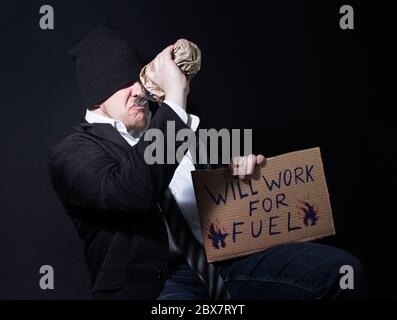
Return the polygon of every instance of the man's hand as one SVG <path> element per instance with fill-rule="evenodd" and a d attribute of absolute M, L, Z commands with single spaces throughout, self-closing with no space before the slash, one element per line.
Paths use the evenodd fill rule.
<path fill-rule="evenodd" d="M 165 99 L 169 100 L 179 105 L 184 109 L 186 109 L 186 98 L 189 91 L 189 82 L 183 73 L 176 64 L 172 58 L 173 50 L 174 45 L 170 45 L 157 55 L 156 57 L 148 66 L 146 74 L 148 78 L 162 89 L 165 93 Z"/>
<path fill-rule="evenodd" d="M 232 175 L 237 175 L 240 180 L 244 180 L 253 174 L 255 167 L 258 165 L 264 164 L 265 158 L 264 156 L 260 154 L 256 156 L 252 154 L 251 155 L 243 157 L 237 157 L 233 158 L 229 166 L 230 170 L 232 171 Z"/>

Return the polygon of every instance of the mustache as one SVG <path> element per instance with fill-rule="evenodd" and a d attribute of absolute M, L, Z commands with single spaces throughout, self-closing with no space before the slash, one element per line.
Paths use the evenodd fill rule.
<path fill-rule="evenodd" d="M 159 100 L 149 91 L 145 88 L 143 86 L 144 93 L 144 97 L 149 101 L 155 102 L 159 102 Z"/>
<path fill-rule="evenodd" d="M 143 107 L 147 105 L 148 101 L 148 100 L 145 96 L 141 96 L 141 97 L 136 98 L 134 102 L 134 105 L 137 105 Z"/>

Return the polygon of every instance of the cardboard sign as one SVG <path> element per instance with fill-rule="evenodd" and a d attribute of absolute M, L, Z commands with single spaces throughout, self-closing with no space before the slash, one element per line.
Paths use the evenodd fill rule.
<path fill-rule="evenodd" d="M 192 176 L 199 213 L 205 249 L 208 261 L 212 262 L 255 253 L 279 244 L 300 241 L 307 241 L 335 234 L 333 219 L 325 177 L 319 147 L 305 150 L 293 152 L 267 159 L 265 164 L 261 167 L 257 166 L 251 179 L 245 182 L 235 179 L 228 168 L 222 168 L 214 170 L 198 170 L 192 172 Z"/>

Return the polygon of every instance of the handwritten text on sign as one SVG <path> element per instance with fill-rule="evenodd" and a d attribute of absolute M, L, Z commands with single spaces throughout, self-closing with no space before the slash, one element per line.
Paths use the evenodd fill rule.
<path fill-rule="evenodd" d="M 267 159 L 265 166 L 255 168 L 254 176 L 245 183 L 233 178 L 227 168 L 193 171 L 192 175 L 207 258 L 209 262 L 227 259 L 254 253 L 279 244 L 297 241 L 306 241 L 335 234 L 330 202 L 319 147 L 290 153 Z"/>

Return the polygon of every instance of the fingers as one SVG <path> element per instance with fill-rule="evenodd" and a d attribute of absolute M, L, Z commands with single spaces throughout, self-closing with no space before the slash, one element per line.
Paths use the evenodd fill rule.
<path fill-rule="evenodd" d="M 263 163 L 264 163 L 265 159 L 265 157 L 263 155 L 259 154 L 258 156 L 257 154 L 257 163 L 255 164 L 260 165 Z"/>
<path fill-rule="evenodd" d="M 247 166 L 246 175 L 252 175 L 256 164 L 257 159 L 255 155 L 251 154 L 247 157 Z"/>
<path fill-rule="evenodd" d="M 167 97 L 167 93 L 172 96 L 174 92 L 179 93 L 187 94 L 185 93 L 189 91 L 188 88 L 188 82 L 186 77 L 176 64 L 173 59 L 174 45 L 169 45 L 154 58 L 147 68 L 147 74 L 148 78 L 164 91 Z"/>
<path fill-rule="evenodd" d="M 161 58 L 161 56 L 156 57 L 153 61 L 153 65 L 152 67 L 154 70 L 154 72 L 157 72 L 155 71 L 160 70 L 161 62 L 160 64 Z"/>
<path fill-rule="evenodd" d="M 154 60 L 155 64 L 154 68 L 158 70 L 160 66 L 163 66 L 166 62 L 174 60 L 172 59 L 173 53 L 174 45 L 169 45 L 171 46 L 166 47 L 163 51 L 158 54 Z"/>
<path fill-rule="evenodd" d="M 164 49 L 161 53 L 162 54 L 166 57 L 172 60 L 173 57 L 174 45 L 170 45 Z"/>
<path fill-rule="evenodd" d="M 147 66 L 145 72 L 146 76 L 148 77 L 150 81 L 157 84 L 156 75 L 154 67 L 154 64 L 152 60 Z"/>
<path fill-rule="evenodd" d="M 155 75 L 158 70 L 163 66 L 167 59 L 168 60 L 172 60 L 172 56 L 174 45 L 170 45 L 167 47 L 161 52 L 149 63 L 148 67 L 148 71 L 151 75 Z"/>
<path fill-rule="evenodd" d="M 161 73 L 161 71 L 165 63 L 166 58 L 164 54 L 164 51 L 160 53 L 148 64 L 146 71 L 146 74 L 149 79 L 154 83 L 160 86 L 161 80 L 159 77 L 159 73 Z"/>
<path fill-rule="evenodd" d="M 234 157 L 231 162 L 229 166 L 230 170 L 231 170 L 233 175 L 237 176 L 241 180 L 246 180 L 246 178 L 253 175 L 256 166 L 259 165 L 264 164 L 265 158 L 263 155 L 260 155 L 256 156 L 252 154 L 248 155 L 250 156 L 240 157 Z"/>
<path fill-rule="evenodd" d="M 230 170 L 233 176 L 234 175 L 238 175 L 241 173 L 245 172 L 244 166 L 245 161 L 244 157 L 236 156 L 237 157 L 233 157 L 232 160 L 229 165 Z"/>

